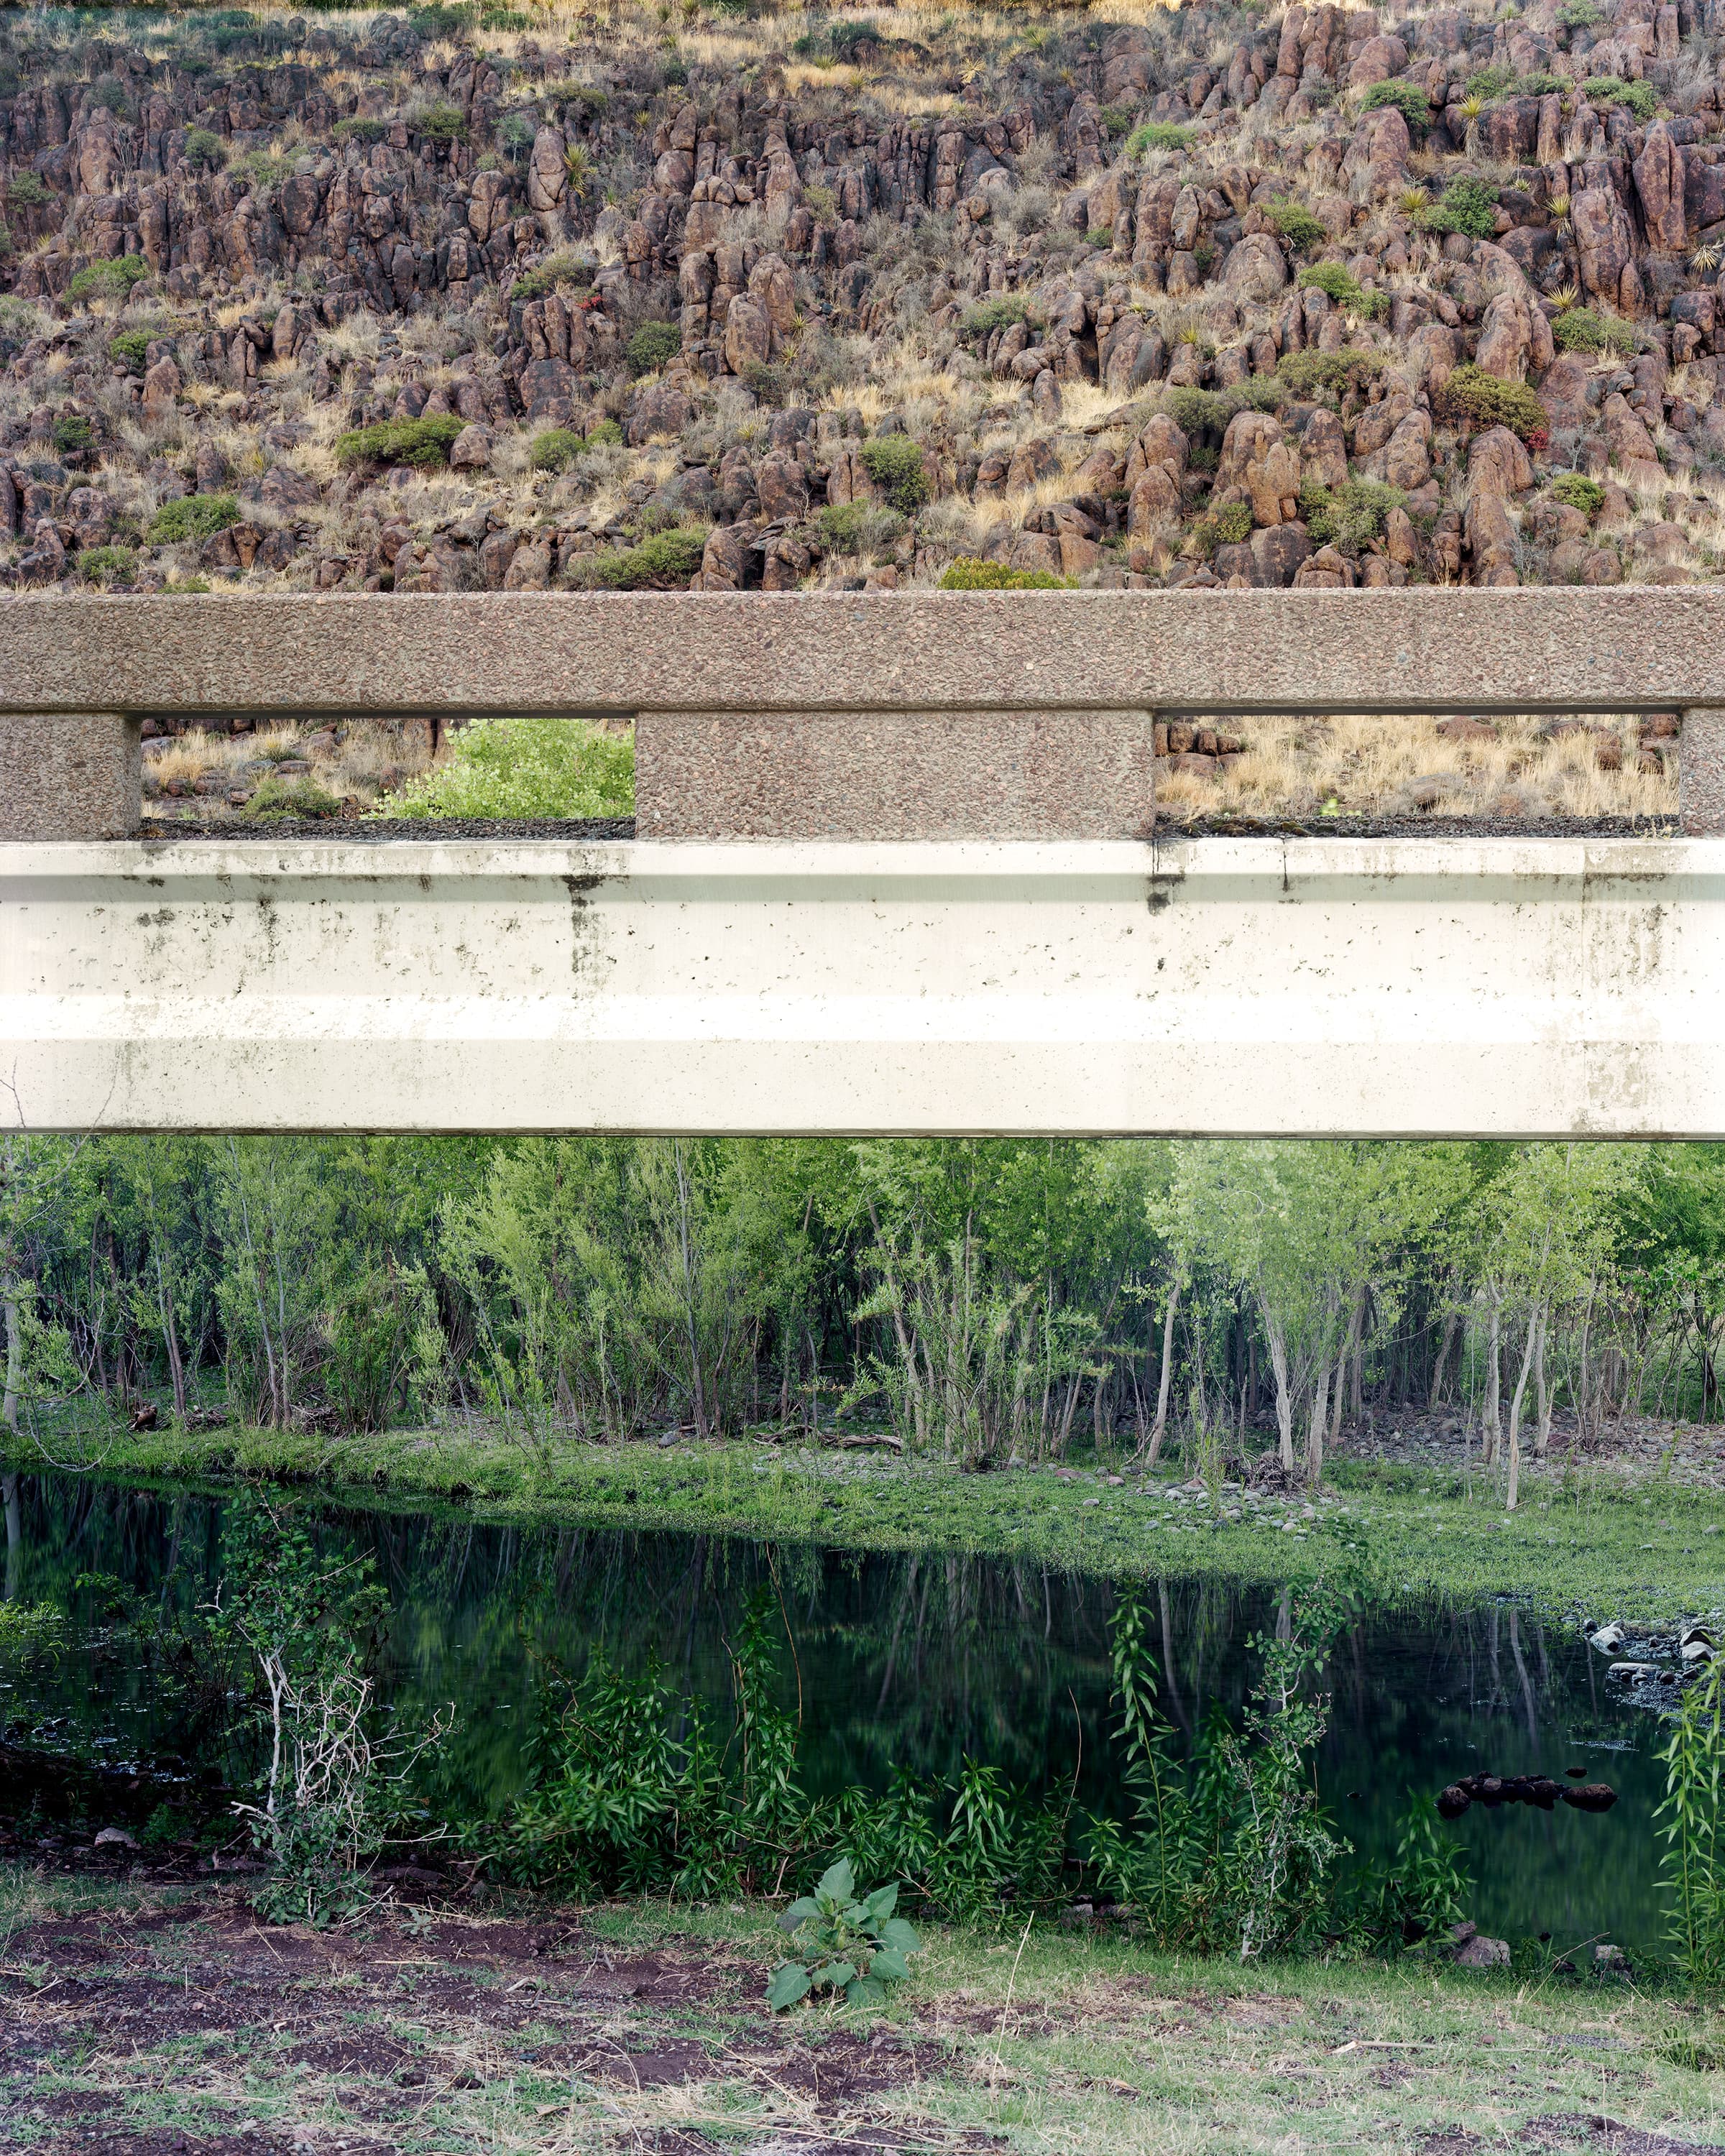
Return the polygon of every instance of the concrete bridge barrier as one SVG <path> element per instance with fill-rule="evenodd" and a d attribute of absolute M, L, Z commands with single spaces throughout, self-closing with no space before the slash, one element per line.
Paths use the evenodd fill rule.
<path fill-rule="evenodd" d="M 0 601 L 0 1070 L 18 1121 L 35 1127 L 1725 1137 L 1725 591 L 1576 591 L 747 596 L 508 595 Z M 1155 821 L 1156 726 L 1171 716 L 1299 711 L 1627 713 L 1682 711 L 1682 839 L 1173 839 Z M 138 841 L 138 734 L 144 719 L 534 712 L 634 717 L 639 838 L 607 843 L 377 841 L 343 829 L 249 839 Z"/>
<path fill-rule="evenodd" d="M 1684 827 L 1697 832 L 1725 826 L 1725 589 L 1637 588 L 1612 590 L 841 594 L 422 594 L 0 599 L 0 837 L 115 837 L 137 828 L 136 732 L 144 716 L 551 714 L 633 716 L 637 726 L 639 834 L 644 838 L 1094 838 L 1141 836 L 1153 814 L 1153 724 L 1173 714 L 1684 711 Z"/>

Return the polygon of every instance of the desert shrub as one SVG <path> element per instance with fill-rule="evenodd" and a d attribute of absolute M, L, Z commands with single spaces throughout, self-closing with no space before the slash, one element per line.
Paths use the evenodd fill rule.
<path fill-rule="evenodd" d="M 91 264 L 74 275 L 67 286 L 67 295 L 74 300 L 112 298 L 123 299 L 150 274 L 147 264 L 139 255 L 129 254 L 120 258 Z"/>
<path fill-rule="evenodd" d="M 552 717 L 477 720 L 453 734 L 451 756 L 381 805 L 378 813 L 391 818 L 587 818 L 628 816 L 634 808 L 634 752 L 632 736 L 616 737 L 586 722 Z"/>
<path fill-rule="evenodd" d="M 1328 238 L 1327 228 L 1304 205 L 1281 198 L 1265 205 L 1264 214 L 1276 233 L 1295 253 L 1304 254 L 1324 244 Z"/>
<path fill-rule="evenodd" d="M 1404 80 L 1384 80 L 1368 86 L 1360 99 L 1360 110 L 1363 112 L 1390 108 L 1399 111 L 1410 129 L 1427 127 L 1430 116 L 1429 101 L 1425 91 Z"/>
<path fill-rule="evenodd" d="M 1534 392 L 1524 384 L 1502 382 L 1470 362 L 1454 369 L 1445 383 L 1442 398 L 1445 416 L 1468 426 L 1505 426 L 1518 435 L 1530 448 L 1543 448 L 1548 442 L 1549 414 Z"/>
<path fill-rule="evenodd" d="M 1059 577 L 1046 572 L 1011 568 L 1002 563 L 971 557 L 958 557 L 947 566 L 940 580 L 940 589 L 950 591 L 1003 591 L 1075 589 L 1076 580 Z"/>
<path fill-rule="evenodd" d="M 1224 431 L 1235 409 L 1228 398 L 1219 393 L 1189 388 L 1183 388 L 1166 392 L 1162 399 L 1163 409 L 1189 437 L 1195 439 L 1208 431 Z"/>
<path fill-rule="evenodd" d="M 534 439 L 530 451 L 531 462 L 535 469 L 555 473 L 565 470 L 586 448 L 586 441 L 581 434 L 572 429 L 556 428 L 543 431 Z"/>
<path fill-rule="evenodd" d="M 240 521 L 241 512 L 235 495 L 224 493 L 198 494 L 163 503 L 157 511 L 148 528 L 147 536 L 153 543 L 167 544 L 207 539 Z"/>
<path fill-rule="evenodd" d="M 1389 511 L 1403 504 L 1406 497 L 1400 490 L 1380 482 L 1353 478 L 1332 490 L 1310 480 L 1302 486 L 1299 498 L 1301 516 L 1315 545 L 1331 544 L 1349 557 L 1358 557 L 1373 540 L 1381 536 Z"/>
<path fill-rule="evenodd" d="M 136 554 L 130 549 L 121 546 L 104 545 L 85 550 L 79 555 L 77 565 L 80 573 L 90 583 L 130 585 L 135 579 L 136 563 Z"/>
<path fill-rule="evenodd" d="M 1354 348 L 1346 348 L 1333 354 L 1311 350 L 1284 354 L 1277 363 L 1277 375 L 1296 398 L 1310 398 L 1324 391 L 1339 396 L 1382 371 L 1384 362 L 1377 355 Z"/>
<path fill-rule="evenodd" d="M 1604 490 L 1599 483 L 1582 474 L 1571 472 L 1562 475 L 1553 481 L 1550 492 L 1556 500 L 1579 511 L 1590 518 L 1596 516 L 1604 506 L 1605 499 Z"/>
<path fill-rule="evenodd" d="M 1497 190 L 1487 182 L 1476 177 L 1461 177 L 1451 182 L 1440 203 L 1421 213 L 1420 222 L 1428 231 L 1455 232 L 1476 239 L 1490 239 L 1496 228 Z"/>
<path fill-rule="evenodd" d="M 589 449 L 602 447 L 620 447 L 624 445 L 624 434 L 620 424 L 614 419 L 605 419 L 591 425 L 587 434 L 587 444 Z"/>
<path fill-rule="evenodd" d="M 1563 28 L 1574 29 L 1597 26 L 1606 19 L 1605 12 L 1593 0 L 1564 0 L 1564 4 L 1557 13 L 1557 22 Z"/>
<path fill-rule="evenodd" d="M 1128 134 L 1132 129 L 1135 115 L 1132 107 L 1109 105 L 1101 108 L 1100 115 L 1101 122 L 1105 133 L 1111 139 Z"/>
<path fill-rule="evenodd" d="M 1197 521 L 1191 536 L 1196 549 L 1208 557 L 1221 546 L 1242 544 L 1250 538 L 1254 526 L 1251 508 L 1245 503 L 1229 503 L 1219 506 Z"/>
<path fill-rule="evenodd" d="M 1621 104 L 1635 119 L 1644 124 L 1651 120 L 1659 108 L 1659 97 L 1653 84 L 1645 81 L 1628 82 L 1616 77 L 1590 77 L 1581 85 L 1582 93 L 1597 103 Z"/>
<path fill-rule="evenodd" d="M 223 139 L 213 131 L 195 127 L 187 131 L 183 155 L 189 164 L 212 171 L 218 168 L 226 162 L 227 151 Z"/>
<path fill-rule="evenodd" d="M 865 444 L 861 452 L 862 462 L 870 477 L 891 507 L 909 516 L 930 500 L 931 489 L 921 448 L 906 434 L 890 434 L 877 437 Z"/>
<path fill-rule="evenodd" d="M 755 396 L 760 403 L 770 408 L 783 408 L 790 388 L 790 382 L 784 367 L 751 360 L 745 363 L 741 377 L 743 387 Z"/>
<path fill-rule="evenodd" d="M 388 124 L 379 118 L 369 116 L 352 116 L 336 122 L 331 131 L 333 140 L 341 144 L 352 143 L 367 146 L 382 141 L 388 132 Z"/>
<path fill-rule="evenodd" d="M 6 198 L 10 206 L 18 208 L 31 208 L 44 206 L 54 198 L 52 192 L 38 174 L 29 170 L 12 174 L 5 182 Z"/>
<path fill-rule="evenodd" d="M 553 289 L 566 285 L 591 286 L 592 268 L 571 253 L 561 252 L 549 257 L 515 280 L 509 293 L 511 301 L 530 301 L 545 297 Z"/>
<path fill-rule="evenodd" d="M 1519 76 L 1514 85 L 1517 95 L 1543 96 L 1564 94 L 1573 86 L 1568 80 L 1548 71 L 1538 70 Z"/>
<path fill-rule="evenodd" d="M 633 548 L 593 557 L 592 581 L 609 589 L 684 589 L 701 566 L 706 535 L 703 528 L 688 526 L 655 534 Z"/>
<path fill-rule="evenodd" d="M 1029 321 L 1032 316 L 1029 303 L 1022 295 L 995 295 L 965 311 L 960 323 L 960 335 L 968 344 L 976 347 L 984 346 L 996 332 L 1019 321 Z"/>
<path fill-rule="evenodd" d="M 830 553 L 865 555 L 875 559 L 891 547 L 906 529 L 906 519 L 895 511 L 865 502 L 826 506 L 816 517 L 816 527 L 824 549 Z"/>
<path fill-rule="evenodd" d="M 109 356 L 116 363 L 126 367 L 133 373 L 141 373 L 145 367 L 148 345 L 151 341 L 150 332 L 141 328 L 123 332 L 110 341 Z"/>
<path fill-rule="evenodd" d="M 411 132 L 433 142 L 446 146 L 466 139 L 469 130 L 468 116 L 462 108 L 447 100 L 439 100 L 407 115 L 407 123 Z"/>
<path fill-rule="evenodd" d="M 341 805 L 340 799 L 309 778 L 281 778 L 271 776 L 259 785 L 246 806 L 249 815 L 264 818 L 286 817 L 326 819 L 340 815 Z"/>
<path fill-rule="evenodd" d="M 64 413 L 53 423 L 51 439 L 55 450 L 62 455 L 81 454 L 95 446 L 95 433 L 93 422 L 85 414 Z"/>
<path fill-rule="evenodd" d="M 350 466 L 366 463 L 405 465 L 422 469 L 440 468 L 446 463 L 448 450 L 467 423 L 454 414 L 435 414 L 415 419 L 390 420 L 340 434 L 334 447 L 338 463 Z"/>
<path fill-rule="evenodd" d="M 1466 79 L 1466 88 L 1467 95 L 1489 102 L 1502 98 L 1515 86 L 1516 71 L 1507 65 L 1492 64 L 1476 70 Z"/>
<path fill-rule="evenodd" d="M 433 0 L 433 3 L 413 10 L 408 17 L 409 26 L 421 37 L 429 40 L 441 39 L 453 42 L 465 36 L 472 27 L 475 10 L 470 6 L 445 4 L 445 0 Z"/>
<path fill-rule="evenodd" d="M 530 152 L 536 133 L 533 120 L 523 112 L 515 111 L 504 116 L 496 128 L 496 140 L 501 151 L 513 162 L 517 162 Z"/>
<path fill-rule="evenodd" d="M 1297 279 L 1301 287 L 1323 290 L 1333 303 L 1368 319 L 1375 319 L 1388 311 L 1388 300 L 1383 294 L 1367 291 L 1343 264 L 1325 261 L 1302 268 Z"/>
<path fill-rule="evenodd" d="M 1583 307 L 1574 307 L 1559 313 L 1552 325 L 1553 341 L 1561 349 L 1587 353 L 1612 352 L 1632 357 L 1637 343 L 1633 326 Z"/>
<path fill-rule="evenodd" d="M 1195 132 L 1190 126 L 1172 122 L 1148 122 L 1137 129 L 1127 140 L 1127 147 L 1128 155 L 1140 156 L 1149 151 L 1183 151 L 1190 147 Z"/>
<path fill-rule="evenodd" d="M 665 321 L 651 321 L 643 324 L 632 333 L 624 347 L 624 357 L 632 374 L 638 377 L 658 372 L 681 352 L 681 333 L 677 325 Z"/>

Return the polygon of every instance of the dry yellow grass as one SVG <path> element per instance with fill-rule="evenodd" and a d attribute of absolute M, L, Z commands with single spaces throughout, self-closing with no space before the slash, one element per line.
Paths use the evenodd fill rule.
<path fill-rule="evenodd" d="M 1601 769 L 1593 733 L 1541 737 L 1548 720 L 1532 716 L 1502 719 L 1495 741 L 1454 741 L 1440 736 L 1431 717 L 1340 715 L 1323 719 L 1289 717 L 1219 724 L 1246 740 L 1246 752 L 1237 764 L 1214 778 L 1181 770 L 1158 778 L 1158 807 L 1178 819 L 1229 812 L 1255 815 L 1430 814 L 1434 821 L 1473 816 L 1674 817 L 1676 811 L 1676 758 L 1670 756 L 1657 775 L 1638 768 L 1636 721 L 1599 721 L 1619 743 L 1622 768 Z M 1420 780 L 1440 798 L 1424 812 L 1409 791 Z"/>

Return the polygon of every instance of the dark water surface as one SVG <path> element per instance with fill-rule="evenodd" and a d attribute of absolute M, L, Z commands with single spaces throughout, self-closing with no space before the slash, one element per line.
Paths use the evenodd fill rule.
<path fill-rule="evenodd" d="M 595 1643 L 626 1669 L 658 1656 L 679 1687 L 724 1707 L 730 1696 L 726 1641 L 752 1590 L 770 1584 L 783 1610 L 783 1696 L 802 1716 L 801 1772 L 811 1793 L 885 1782 L 896 1765 L 947 1777 L 970 1756 L 1034 1789 L 1076 1786 L 1079 1804 L 1109 1810 L 1118 1799 L 1109 1739 L 1111 1582 L 1033 1562 L 855 1553 L 672 1532 L 490 1527 L 444 1516 L 318 1509 L 321 1532 L 334 1544 L 373 1552 L 391 1603 L 382 1688 L 408 1714 L 451 1701 L 458 1712 L 449 1769 L 459 1799 L 490 1810 L 516 1788 L 537 1680 L 549 1668 L 578 1675 Z M 1661 1725 L 1608 1697 L 1603 1656 L 1512 1606 L 1496 1604 L 1448 1612 L 1371 1611 L 1342 1638 L 1332 1663 L 1332 1722 L 1319 1763 L 1320 1785 L 1342 1830 L 1367 1857 L 1389 1854 L 1407 1796 L 1476 1771 L 1557 1775 L 1576 1766 L 1620 1792 L 1609 1815 L 1476 1806 L 1454 1830 L 1471 1850 L 1481 1928 L 1511 1938 L 1548 1931 L 1561 1947 L 1600 1937 L 1651 1947 L 1664 1931 L 1654 1812 L 1661 1792 Z M 108 1763 L 154 1763 L 231 1779 L 245 1767 L 227 1731 L 234 1710 L 194 1656 L 138 1653 L 114 1613 L 148 1605 L 167 1625 L 218 1589 L 222 1499 L 63 1476 L 23 1476 L 7 1513 L 6 1596 L 65 1610 L 74 1625 L 58 1656 L 26 1655 L 0 1640 L 0 1738 Z M 1165 1712 L 1188 1733 L 1218 1707 L 1236 1712 L 1255 1669 L 1247 1636 L 1275 1620 L 1274 1596 L 1217 1578 L 1151 1586 L 1163 1644 Z"/>

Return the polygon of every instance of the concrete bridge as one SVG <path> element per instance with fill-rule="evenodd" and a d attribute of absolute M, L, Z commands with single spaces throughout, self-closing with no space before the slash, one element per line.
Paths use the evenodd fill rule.
<path fill-rule="evenodd" d="M 1725 590 L 1504 592 L 275 597 L 0 601 L 0 1082 L 28 1127 L 1725 1137 Z M 1681 837 L 1178 839 L 1157 826 L 1153 736 L 1158 717 L 1309 711 L 1683 712 Z M 372 840 L 348 835 L 139 840 L 139 728 L 146 717 L 376 714 L 632 716 L 637 730 L 638 837 L 631 841 Z"/>

